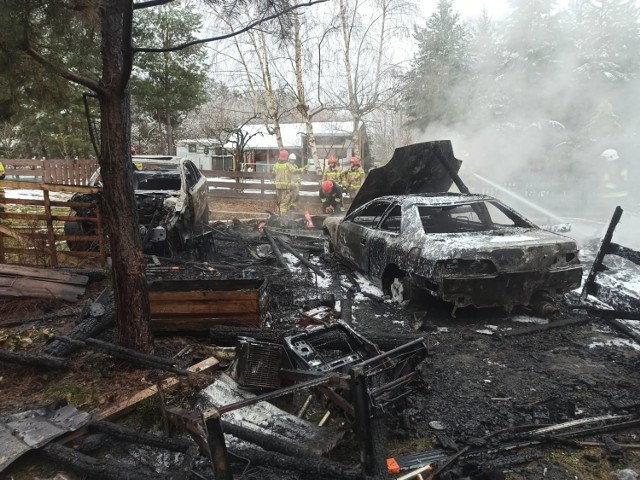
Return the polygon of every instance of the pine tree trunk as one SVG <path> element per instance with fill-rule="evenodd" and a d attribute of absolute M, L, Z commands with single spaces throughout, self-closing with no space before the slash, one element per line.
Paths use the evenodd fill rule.
<path fill-rule="evenodd" d="M 152 352 L 152 340 L 149 325 L 149 303 L 144 263 L 138 232 L 138 219 L 133 184 L 133 165 L 130 152 L 131 136 L 130 101 L 128 86 L 130 72 L 126 67 L 131 47 L 130 31 L 132 18 L 132 0 L 103 0 L 101 11 L 103 73 L 101 82 L 106 92 L 100 96 L 101 116 L 101 150 L 99 161 L 103 186 L 105 217 L 110 240 L 113 274 L 116 315 L 117 342 L 122 345 L 145 352 Z"/>

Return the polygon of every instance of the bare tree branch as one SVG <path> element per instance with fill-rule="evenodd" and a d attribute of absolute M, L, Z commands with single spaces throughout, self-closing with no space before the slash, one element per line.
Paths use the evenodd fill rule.
<path fill-rule="evenodd" d="M 142 47 L 134 48 L 134 52 L 147 52 L 151 53 L 179 51 L 195 45 L 218 41 L 236 36 L 246 32 L 265 22 L 275 19 L 299 8 L 310 6 L 321 3 L 327 2 L 329 0 L 311 0 L 306 3 L 302 3 L 291 7 L 282 11 L 262 18 L 251 23 L 239 30 L 231 32 L 227 34 L 219 36 L 196 40 L 182 44 L 167 48 L 144 48 Z"/>
<path fill-rule="evenodd" d="M 133 9 L 135 10 L 153 7 L 156 6 L 164 5 L 170 3 L 171 3 L 175 0 L 148 0 L 150 1 L 146 1 L 133 4 Z"/>
<path fill-rule="evenodd" d="M 66 79 L 74 83 L 84 86 L 102 96 L 105 92 L 104 88 L 96 81 L 72 71 L 64 68 L 52 62 L 37 52 L 29 45 L 25 48 L 25 51 L 28 55 L 37 62 L 46 67 L 52 70 L 57 74 Z"/>

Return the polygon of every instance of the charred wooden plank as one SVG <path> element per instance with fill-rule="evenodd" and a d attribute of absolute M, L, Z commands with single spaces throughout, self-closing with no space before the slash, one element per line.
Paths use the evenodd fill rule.
<path fill-rule="evenodd" d="M 150 368 L 154 368 L 171 372 L 184 376 L 188 375 L 188 371 L 174 365 L 173 362 L 164 358 L 139 352 L 135 350 L 94 339 L 87 338 L 84 342 L 64 336 L 56 336 L 56 339 L 71 343 L 76 346 L 81 347 L 86 346 L 92 349 L 107 353 L 115 358 L 145 367 Z"/>
<path fill-rule="evenodd" d="M 634 250 L 616 243 L 611 242 L 607 250 L 607 253 L 616 255 L 626 259 L 636 264 L 636 265 L 640 265 L 640 252 Z"/>
<path fill-rule="evenodd" d="M 183 439 L 163 437 L 156 435 L 136 430 L 114 423 L 102 421 L 99 421 L 88 424 L 89 430 L 108 434 L 114 438 L 131 443 L 142 444 L 150 446 L 184 453 L 193 446 L 192 442 Z"/>
<path fill-rule="evenodd" d="M 623 211 L 621 207 L 617 206 L 611 219 L 610 223 L 604 236 L 599 250 L 593 263 L 581 293 L 581 299 L 585 300 L 589 294 L 594 294 L 594 284 L 596 275 L 602 266 L 602 263 L 610 245 L 612 237 L 616 227 L 620 220 Z"/>
<path fill-rule="evenodd" d="M 362 478 L 360 471 L 349 467 L 334 463 L 330 464 L 322 457 L 318 456 L 310 457 L 308 456 L 301 458 L 284 455 L 283 454 L 250 448 L 235 447 L 230 449 L 233 454 L 237 455 L 241 458 L 246 458 L 250 460 L 252 465 L 261 465 L 279 468 L 285 470 L 298 472 L 301 479 L 312 478 L 323 478 L 335 480 L 353 480 Z"/>
<path fill-rule="evenodd" d="M 304 265 L 318 275 L 323 278 L 325 277 L 325 274 L 315 265 L 306 259 L 298 252 L 291 246 L 280 237 L 276 237 L 280 245 L 286 250 L 293 255 Z"/>
<path fill-rule="evenodd" d="M 587 318 L 572 318 L 572 319 L 553 321 L 543 325 L 537 325 L 508 331 L 500 334 L 502 337 L 509 337 L 525 335 L 549 330 L 571 326 L 587 324 L 590 320 Z"/>
<path fill-rule="evenodd" d="M 14 352 L 2 349 L 0 349 L 0 361 L 28 366 L 49 368 L 54 369 L 64 369 L 68 367 L 65 359 L 41 353 L 37 354 L 30 354 L 19 352 Z"/>
<path fill-rule="evenodd" d="M 284 259 L 280 250 L 274 238 L 269 231 L 268 227 L 264 226 L 263 230 L 272 248 L 274 254 L 278 262 L 283 269 L 289 272 L 290 270 L 287 263 Z"/>
<path fill-rule="evenodd" d="M 122 479 L 135 480 L 152 480 L 158 477 L 155 472 L 145 471 L 140 467 L 133 469 L 129 466 L 124 466 L 119 462 L 115 461 L 98 459 L 81 453 L 73 449 L 65 447 L 57 443 L 52 443 L 43 447 L 41 450 L 47 457 L 54 461 L 65 465 L 74 471 L 88 478 L 104 480 L 118 480 Z"/>

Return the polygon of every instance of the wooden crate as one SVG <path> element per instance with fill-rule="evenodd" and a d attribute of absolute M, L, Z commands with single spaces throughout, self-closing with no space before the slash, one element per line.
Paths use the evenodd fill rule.
<path fill-rule="evenodd" d="M 261 327 L 266 309 L 266 279 L 237 279 L 235 280 L 210 280 L 158 281 L 150 284 L 149 291 L 151 314 L 151 328 L 154 333 L 175 333 L 208 334 L 210 327 L 218 325 L 249 327 Z"/>

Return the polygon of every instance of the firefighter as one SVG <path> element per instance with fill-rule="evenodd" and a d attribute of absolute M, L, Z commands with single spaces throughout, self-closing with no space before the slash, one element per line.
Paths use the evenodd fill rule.
<path fill-rule="evenodd" d="M 328 165 L 324 172 L 323 177 L 323 181 L 327 180 L 331 180 L 341 185 L 343 179 L 342 178 L 342 169 L 337 165 L 337 161 L 336 157 L 332 155 L 327 160 Z"/>
<path fill-rule="evenodd" d="M 5 196 L 4 189 L 0 186 L 0 212 L 4 212 L 4 207 L 3 202 L 4 204 Z M 0 180 L 3 180 L 5 177 L 5 170 L 4 166 L 2 162 L 0 162 Z M 1 243 L 2 239 L 0 239 Z"/>
<path fill-rule="evenodd" d="M 625 165 L 621 162 L 618 154 L 615 149 L 607 149 L 602 152 L 601 157 L 604 164 L 604 171 L 602 187 L 602 198 L 607 207 L 613 208 L 617 205 L 627 200 L 629 195 L 629 172 Z"/>
<path fill-rule="evenodd" d="M 326 180 L 322 182 L 319 194 L 321 204 L 322 212 L 326 214 L 331 214 L 337 211 L 343 212 L 344 210 L 342 200 L 343 191 L 341 185 L 332 180 Z"/>
<path fill-rule="evenodd" d="M 299 198 L 299 193 L 301 182 L 301 173 L 306 169 L 302 168 L 298 168 L 296 164 L 297 157 L 294 153 L 290 153 L 288 158 L 290 166 L 292 167 L 291 195 L 291 202 L 289 206 L 289 210 L 295 210 L 297 202 Z"/>
<path fill-rule="evenodd" d="M 279 153 L 279 157 L 278 161 L 274 167 L 274 180 L 276 192 L 276 201 L 278 210 L 281 215 L 287 213 L 292 204 L 293 169 L 295 168 L 288 162 L 289 154 L 287 150 L 281 150 Z"/>
<path fill-rule="evenodd" d="M 350 198 L 353 199 L 361 187 L 364 181 L 365 173 L 361 167 L 359 159 L 354 156 L 351 159 L 351 168 L 345 172 L 343 176 L 344 180 L 344 183 Z"/>

